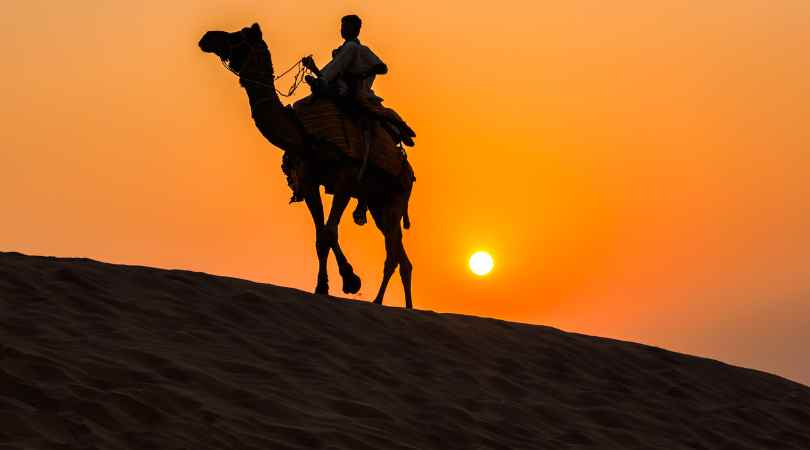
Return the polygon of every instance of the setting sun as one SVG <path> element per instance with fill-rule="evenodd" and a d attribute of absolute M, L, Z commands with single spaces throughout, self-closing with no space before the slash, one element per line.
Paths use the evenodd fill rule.
<path fill-rule="evenodd" d="M 480 251 L 475 253 L 470 257 L 469 264 L 470 270 L 475 274 L 479 276 L 483 276 L 489 274 L 493 268 L 494 264 L 493 259 L 490 254 L 484 251 Z"/>

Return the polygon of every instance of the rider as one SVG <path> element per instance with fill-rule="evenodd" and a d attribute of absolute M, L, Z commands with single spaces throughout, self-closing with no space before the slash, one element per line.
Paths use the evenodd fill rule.
<path fill-rule="evenodd" d="M 377 120 L 397 141 L 412 147 L 415 134 L 396 112 L 382 105 L 383 99 L 376 95 L 372 89 L 376 76 L 386 74 L 388 69 L 381 59 L 368 47 L 360 43 L 359 38 L 362 22 L 357 15 L 342 16 L 340 33 L 345 43 L 332 51 L 332 60 L 320 70 L 311 56 L 302 58 L 302 64 L 319 78 L 307 77 L 307 81 L 312 87 L 314 94 L 325 94 L 334 98 L 345 108 L 359 119 L 358 123 L 363 131 L 365 150 L 363 168 L 367 159 L 370 146 L 370 125 L 367 115 Z M 360 225 L 366 224 L 366 199 L 360 198 L 356 209 L 353 214 L 354 221 Z"/>
<path fill-rule="evenodd" d="M 362 22 L 358 15 L 346 15 L 341 20 L 341 36 L 345 41 L 341 46 L 332 51 L 332 61 L 319 70 L 311 56 L 304 57 L 301 63 L 319 77 L 317 79 L 309 78 L 308 80 L 316 92 L 325 93 L 341 99 L 348 99 L 350 102 L 341 102 L 350 107 L 359 107 L 362 111 L 396 127 L 395 132 L 405 145 L 412 146 L 415 134 L 393 110 L 382 106 L 383 99 L 377 96 L 372 89 L 376 76 L 386 74 L 388 69 L 381 59 L 368 47 L 360 43 L 359 38 Z"/>

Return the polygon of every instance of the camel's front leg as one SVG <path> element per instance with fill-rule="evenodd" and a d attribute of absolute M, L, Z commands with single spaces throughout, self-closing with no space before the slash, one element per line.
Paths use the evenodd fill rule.
<path fill-rule="evenodd" d="M 319 189 L 315 188 L 305 198 L 305 202 L 309 210 L 315 226 L 316 232 L 316 249 L 319 265 L 317 282 L 315 294 L 319 294 L 328 295 L 328 281 L 327 264 L 330 247 L 328 242 L 324 238 L 325 225 L 324 224 L 324 213 Z"/>
<path fill-rule="evenodd" d="M 316 228 L 316 250 L 319 263 L 318 278 L 315 293 L 319 294 L 328 295 L 328 276 L 327 265 L 330 248 L 335 254 L 341 276 L 343 280 L 343 292 L 353 294 L 358 292 L 361 287 L 361 280 L 354 272 L 352 267 L 340 248 L 337 231 L 340 219 L 349 201 L 349 196 L 335 195 L 330 213 L 329 220 L 324 225 L 324 213 L 319 189 L 315 189 L 304 198 Z"/>
<path fill-rule="evenodd" d="M 361 279 L 355 274 L 351 265 L 340 248 L 338 234 L 338 226 L 342 216 L 350 200 L 350 196 L 336 192 L 334 196 L 328 220 L 327 221 L 325 234 L 331 248 L 335 254 L 339 269 L 339 272 L 343 280 L 343 292 L 349 294 L 357 293 L 360 289 L 361 285 Z"/>

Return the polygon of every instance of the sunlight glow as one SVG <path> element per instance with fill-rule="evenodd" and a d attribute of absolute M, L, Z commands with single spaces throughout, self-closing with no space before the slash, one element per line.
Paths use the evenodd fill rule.
<path fill-rule="evenodd" d="M 484 276 L 490 273 L 494 266 L 494 261 L 490 254 L 484 251 L 480 251 L 475 253 L 470 257 L 469 264 L 470 270 L 475 274 L 479 276 Z"/>

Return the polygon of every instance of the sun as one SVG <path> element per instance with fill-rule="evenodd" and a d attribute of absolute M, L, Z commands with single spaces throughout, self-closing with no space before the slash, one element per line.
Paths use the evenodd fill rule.
<path fill-rule="evenodd" d="M 478 276 L 484 276 L 490 273 L 494 266 L 494 262 L 492 257 L 487 251 L 478 251 L 471 256 L 469 260 L 469 266 L 471 271 Z"/>

